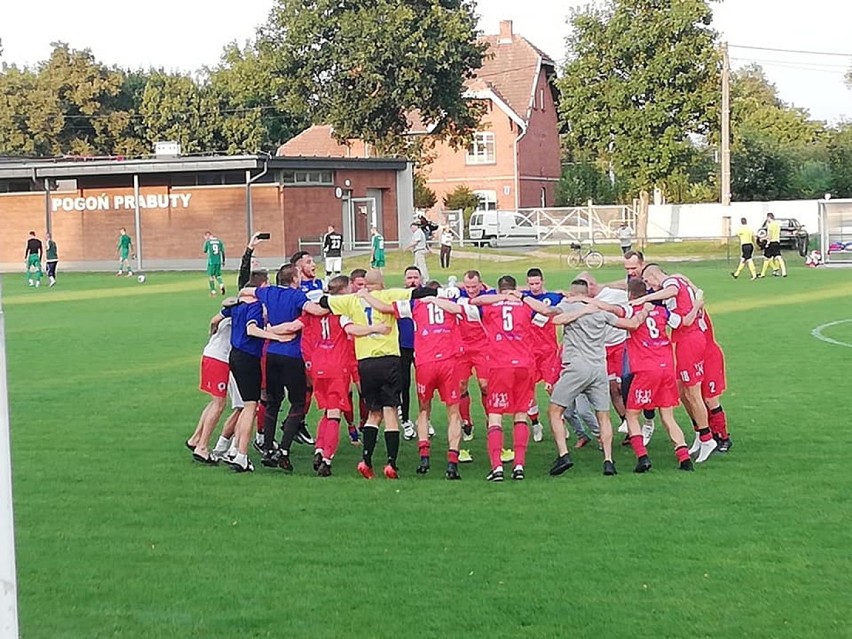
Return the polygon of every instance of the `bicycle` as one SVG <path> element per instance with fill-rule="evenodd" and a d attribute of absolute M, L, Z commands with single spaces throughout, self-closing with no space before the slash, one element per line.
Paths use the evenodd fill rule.
<path fill-rule="evenodd" d="M 570 246 L 571 251 L 568 255 L 568 265 L 575 267 L 585 264 L 586 268 L 597 269 L 603 266 L 604 262 L 604 257 L 602 253 L 596 250 L 591 245 L 583 254 L 583 246 L 579 243 L 573 242 Z"/>

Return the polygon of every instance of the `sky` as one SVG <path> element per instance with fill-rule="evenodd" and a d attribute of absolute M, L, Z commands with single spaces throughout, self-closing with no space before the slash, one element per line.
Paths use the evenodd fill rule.
<path fill-rule="evenodd" d="M 75 48 L 89 48 L 101 62 L 126 68 L 155 67 L 193 71 L 216 63 L 226 42 L 249 40 L 268 14 L 273 0 L 148 0 L 137 7 L 112 0 L 42 0 L 36 13 L 28 3 L 10 2 L 4 7 L 0 30 L 3 62 L 31 66 L 49 55 L 51 42 L 63 40 Z M 729 43 L 733 68 L 756 62 L 762 65 L 784 101 L 808 110 L 813 117 L 833 123 L 852 118 L 852 91 L 845 86 L 842 74 L 852 66 L 852 41 L 847 33 L 852 20 L 852 3 L 845 0 L 811 0 L 804 2 L 769 0 L 725 0 L 714 4 L 714 26 Z M 513 20 L 515 30 L 559 62 L 565 59 L 565 41 L 570 29 L 567 20 L 571 8 L 586 5 L 589 0 L 478 0 L 481 30 L 497 34 L 500 20 Z M 796 50 L 784 53 L 743 47 Z M 834 52 L 845 55 L 813 55 L 804 52 Z"/>

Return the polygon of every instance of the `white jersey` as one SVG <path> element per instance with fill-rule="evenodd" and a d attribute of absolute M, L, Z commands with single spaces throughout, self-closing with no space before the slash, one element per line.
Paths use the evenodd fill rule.
<path fill-rule="evenodd" d="M 228 362 L 231 349 L 231 345 L 230 341 L 231 335 L 231 318 L 224 318 L 219 324 L 216 332 L 210 336 L 209 340 L 203 351 L 203 356 L 224 362 Z"/>
<path fill-rule="evenodd" d="M 624 305 L 628 303 L 628 296 L 626 291 L 607 287 L 602 287 L 595 299 L 605 303 L 618 306 Z M 627 338 L 627 331 L 608 325 L 606 329 L 606 333 L 605 342 L 606 346 L 614 346 L 623 343 Z"/>

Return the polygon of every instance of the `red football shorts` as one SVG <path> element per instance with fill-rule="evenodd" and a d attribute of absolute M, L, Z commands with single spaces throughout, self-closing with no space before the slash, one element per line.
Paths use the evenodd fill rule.
<path fill-rule="evenodd" d="M 227 395 L 229 376 L 229 364 L 207 356 L 203 356 L 201 361 L 200 378 L 200 390 L 213 396 L 223 398 Z"/>
<path fill-rule="evenodd" d="M 705 352 L 704 369 L 704 376 L 702 382 L 702 397 L 707 398 L 719 397 L 726 389 L 726 378 L 725 361 L 723 352 L 719 345 L 714 341 L 708 341 Z"/>
<path fill-rule="evenodd" d="M 620 380 L 624 369 L 624 360 L 625 342 L 616 345 L 606 346 L 606 365 L 608 378 L 611 380 Z"/>
<path fill-rule="evenodd" d="M 536 353 L 536 359 L 535 382 L 543 382 L 552 386 L 557 382 L 561 373 L 562 363 L 559 351 L 555 350 L 544 353 Z"/>
<path fill-rule="evenodd" d="M 350 367 L 350 372 L 352 383 L 356 384 L 360 384 L 360 375 L 358 366 L 355 360 Z"/>
<path fill-rule="evenodd" d="M 489 371 L 488 384 L 487 405 L 489 414 L 504 414 L 526 413 L 532 404 L 534 397 L 535 378 L 532 368 L 523 366 L 511 368 L 493 368 Z"/>
<path fill-rule="evenodd" d="M 313 378 L 313 396 L 320 410 L 335 410 L 346 411 L 351 410 L 352 406 L 349 393 L 350 385 L 350 377 L 348 373 L 347 375 L 340 377 L 317 377 Z"/>
<path fill-rule="evenodd" d="M 695 331 L 674 344 L 674 349 L 678 380 L 685 386 L 690 387 L 701 383 L 704 377 L 704 361 L 706 346 L 706 341 L 703 333 Z"/>
<path fill-rule="evenodd" d="M 672 368 L 635 372 L 628 394 L 626 409 L 631 410 L 638 410 L 660 408 L 675 408 L 679 403 L 679 395 L 677 385 L 677 379 Z"/>
<path fill-rule="evenodd" d="M 460 382 L 466 382 L 471 376 L 475 368 L 477 379 L 486 381 L 489 377 L 489 365 L 486 352 L 480 350 L 468 351 L 466 350 L 462 355 L 459 361 L 459 373 L 458 378 Z"/>
<path fill-rule="evenodd" d="M 459 358 L 452 358 L 447 360 L 417 364 L 415 368 L 415 376 L 418 399 L 423 403 L 430 401 L 437 390 L 441 400 L 447 406 L 459 404 L 461 395 L 460 382 L 458 377 L 459 365 Z"/>

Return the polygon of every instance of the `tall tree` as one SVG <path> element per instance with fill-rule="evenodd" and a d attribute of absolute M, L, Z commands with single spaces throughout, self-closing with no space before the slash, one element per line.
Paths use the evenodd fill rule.
<path fill-rule="evenodd" d="M 612 167 L 619 181 L 625 182 L 632 192 L 657 186 L 675 173 L 688 174 L 694 151 L 692 137 L 709 135 L 717 129 L 720 61 L 716 45 L 717 35 L 711 27 L 712 12 L 706 0 L 673 0 L 665 2 L 642 0 L 606 0 L 602 6 L 591 6 L 574 12 L 571 18 L 572 32 L 568 39 L 567 61 L 558 84 L 563 96 L 559 109 L 567 135 L 566 143 L 589 154 L 595 161 Z"/>
<path fill-rule="evenodd" d="M 338 139 L 360 137 L 385 152 L 407 149 L 408 116 L 416 111 L 424 123 L 437 126 L 435 133 L 458 145 L 474 130 L 479 120 L 477 108 L 463 98 L 464 83 L 481 65 L 484 45 L 477 42 L 477 19 L 474 0 L 276 0 L 267 22 L 259 31 L 258 45 L 261 53 L 275 60 L 276 73 L 292 82 L 289 91 L 300 99 L 303 112 L 314 122 L 332 125 Z"/>
<path fill-rule="evenodd" d="M 732 96 L 732 196 L 737 200 L 767 200 L 783 198 L 810 198 L 820 196 L 826 192 L 831 183 L 827 152 L 828 134 L 824 123 L 812 120 L 806 110 L 794 107 L 784 102 L 759 65 L 748 65 L 732 74 L 731 92 Z"/>
<path fill-rule="evenodd" d="M 841 124 L 831 132 L 828 148 L 828 159 L 832 174 L 831 194 L 835 197 L 852 198 L 852 120 Z"/>

